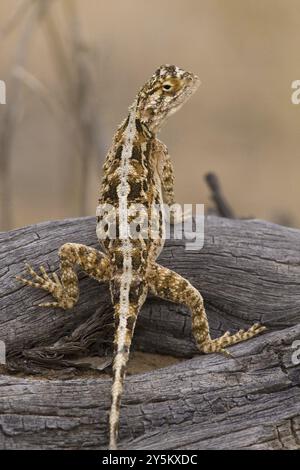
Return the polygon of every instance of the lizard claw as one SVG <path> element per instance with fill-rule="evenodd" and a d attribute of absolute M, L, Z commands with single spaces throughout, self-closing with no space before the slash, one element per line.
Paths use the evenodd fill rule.
<path fill-rule="evenodd" d="M 262 325 L 258 323 L 256 323 L 247 331 L 255 332 L 257 334 L 262 332 L 266 330 L 267 328 L 267 327 Z"/>
<path fill-rule="evenodd" d="M 44 267 L 42 266 L 39 267 L 39 268 L 43 278 L 45 281 L 49 281 L 52 282 L 52 281 L 46 271 Z"/>
<path fill-rule="evenodd" d="M 62 287 L 61 281 L 60 280 L 57 274 L 54 272 L 52 275 L 54 282 L 58 285 Z"/>
<path fill-rule="evenodd" d="M 228 358 L 234 358 L 234 357 L 227 349 L 223 348 L 221 349 L 218 351 L 216 351 L 222 354 Z"/>
<path fill-rule="evenodd" d="M 25 278 L 19 277 L 21 276 L 16 275 L 15 278 L 19 281 L 23 283 L 25 285 L 37 288 L 39 288 L 41 287 L 39 283 L 31 281 Z"/>

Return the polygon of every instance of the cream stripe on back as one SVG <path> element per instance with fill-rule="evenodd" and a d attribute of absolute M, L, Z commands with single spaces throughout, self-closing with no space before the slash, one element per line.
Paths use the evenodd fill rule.
<path fill-rule="evenodd" d="M 126 320 L 129 310 L 129 295 L 132 278 L 132 245 L 129 238 L 128 215 L 128 195 L 130 191 L 130 187 L 128 183 L 128 179 L 130 159 L 132 155 L 133 144 L 136 136 L 136 101 L 132 107 L 130 112 L 128 124 L 125 133 L 125 137 L 121 157 L 121 162 L 119 170 L 120 179 L 120 183 L 117 189 L 119 204 L 119 234 L 122 241 L 123 267 L 123 271 L 121 276 L 120 291 L 120 303 L 118 340 L 117 351 L 120 351 L 124 345 L 126 333 Z"/>

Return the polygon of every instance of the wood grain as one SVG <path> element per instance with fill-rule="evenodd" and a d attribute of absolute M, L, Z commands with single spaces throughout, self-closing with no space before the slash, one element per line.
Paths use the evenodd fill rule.
<path fill-rule="evenodd" d="M 151 298 L 147 300 L 137 324 L 134 347 L 140 350 L 183 357 L 187 360 L 167 368 L 127 377 L 121 416 L 120 440 L 122 448 L 169 449 L 245 448 L 300 448 L 300 367 L 291 363 L 293 341 L 300 339 L 300 231 L 256 220 L 231 220 L 210 216 L 205 219 L 205 245 L 201 251 L 185 251 L 185 240 L 168 240 L 159 262 L 185 276 L 201 291 L 204 297 L 213 336 L 219 335 L 228 329 L 232 331 L 259 321 L 268 326 L 268 333 L 230 349 L 238 360 L 216 355 L 191 357 L 197 353 L 191 334 L 189 313 L 183 307 Z M 110 302 L 107 287 L 80 275 L 81 296 L 78 305 L 70 312 L 38 308 L 37 304 L 49 297 L 42 291 L 23 287 L 13 277 L 23 272 L 24 261 L 29 261 L 35 268 L 42 264 L 50 271 L 58 270 L 57 250 L 64 242 L 78 242 L 97 247 L 94 218 L 86 218 L 44 223 L 0 234 L 0 339 L 6 342 L 7 350 L 21 350 L 55 343 L 58 339 L 83 327 L 94 316 L 108 309 Z M 68 448 L 105 448 L 107 441 L 107 416 L 110 398 L 110 379 L 106 376 L 68 380 L 49 380 L 7 375 L 0 375 L 0 448 Z"/>

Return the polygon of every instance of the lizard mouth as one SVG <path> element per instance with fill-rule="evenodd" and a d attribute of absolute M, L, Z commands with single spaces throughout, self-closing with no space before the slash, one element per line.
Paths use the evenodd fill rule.
<path fill-rule="evenodd" d="M 189 88 L 192 95 L 198 88 L 201 84 L 201 82 L 200 78 L 196 75 L 191 73 L 187 73 L 186 82 L 187 82 L 186 87 Z"/>
<path fill-rule="evenodd" d="M 186 72 L 186 74 L 183 78 L 184 82 L 184 86 L 181 93 L 176 97 L 169 115 L 171 115 L 178 111 L 181 107 L 182 105 L 186 103 L 189 99 L 197 90 L 201 83 L 201 82 L 198 76 L 188 72 Z"/>

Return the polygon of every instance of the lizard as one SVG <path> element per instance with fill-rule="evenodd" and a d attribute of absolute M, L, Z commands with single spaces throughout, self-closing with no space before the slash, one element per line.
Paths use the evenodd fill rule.
<path fill-rule="evenodd" d="M 23 284 L 42 289 L 52 294 L 56 301 L 43 303 L 39 306 L 70 309 L 77 303 L 79 296 L 78 278 L 75 270 L 76 264 L 92 278 L 109 284 L 114 313 L 115 334 L 114 341 L 113 375 L 109 424 L 109 450 L 117 449 L 118 432 L 121 398 L 130 348 L 138 314 L 149 292 L 163 299 L 187 306 L 191 310 L 193 334 L 199 350 L 204 353 L 220 353 L 230 355 L 226 347 L 253 337 L 264 330 L 264 326 L 256 323 L 247 330 L 241 330 L 233 334 L 227 332 L 218 338 L 212 339 L 202 296 L 198 290 L 187 280 L 175 272 L 158 264 L 157 259 L 164 245 L 164 210 L 153 211 L 154 204 L 160 207 L 165 203 L 171 206 L 174 201 L 174 171 L 167 148 L 158 138 L 158 133 L 168 117 L 174 113 L 194 94 L 201 82 L 196 75 L 173 65 L 164 65 L 159 67 L 138 93 L 129 109 L 128 115 L 118 128 L 103 166 L 103 174 L 97 211 L 96 233 L 102 247 L 101 251 L 87 246 L 73 243 L 66 243 L 59 248 L 60 268 L 60 277 L 55 273 L 50 277 L 41 265 L 39 274 L 28 264 L 27 270 L 32 279 L 17 277 Z M 149 227 L 155 221 L 158 236 L 153 237 Z M 135 226 L 135 233 L 131 233 L 131 223 L 134 218 L 139 221 Z M 142 228 L 146 217 L 146 230 Z M 144 212 L 134 208 L 144 207 Z"/>

